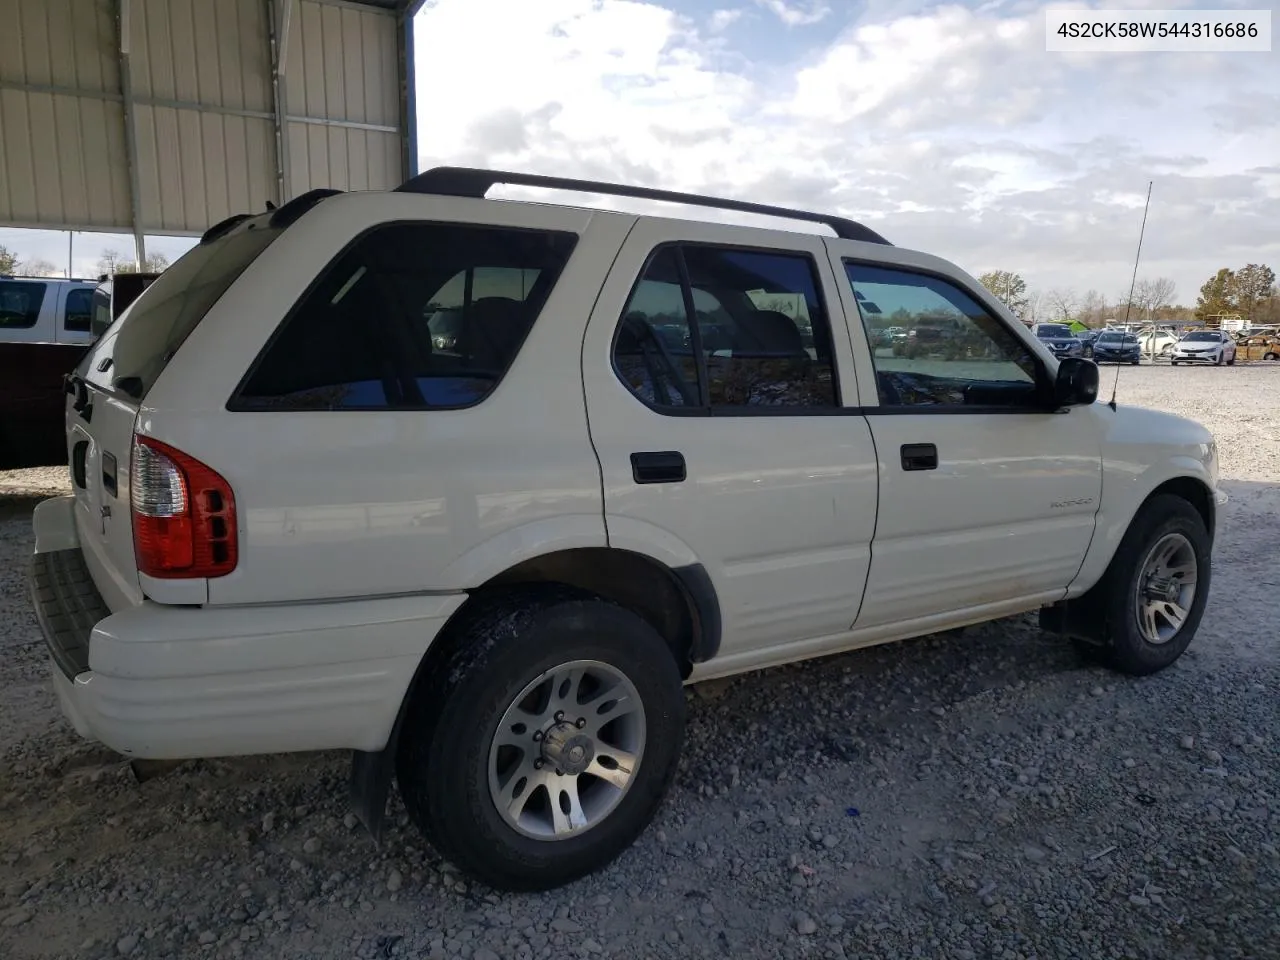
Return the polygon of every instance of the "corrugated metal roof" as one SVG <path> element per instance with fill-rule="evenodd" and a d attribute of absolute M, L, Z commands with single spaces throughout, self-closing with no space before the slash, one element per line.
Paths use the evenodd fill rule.
<path fill-rule="evenodd" d="M 293 0 L 283 91 L 284 158 L 277 158 L 270 15 L 267 0 L 129 0 L 127 48 L 136 142 L 137 205 L 144 232 L 197 234 L 233 212 L 262 210 L 268 200 L 279 202 L 278 165 L 283 167 L 291 196 L 320 185 L 348 189 L 390 188 L 405 179 L 400 126 L 399 16 L 416 9 L 421 0 Z M 0 163 L 0 224 L 130 232 L 133 228 L 124 102 L 115 0 L 0 0 Z"/>

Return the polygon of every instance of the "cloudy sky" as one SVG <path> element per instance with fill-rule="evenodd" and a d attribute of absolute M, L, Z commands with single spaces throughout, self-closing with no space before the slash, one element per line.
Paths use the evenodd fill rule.
<path fill-rule="evenodd" d="M 894 243 L 945 255 L 973 273 L 998 268 L 1020 271 L 1034 288 L 1094 288 L 1113 299 L 1127 289 L 1148 180 L 1154 187 L 1140 276 L 1171 276 L 1180 302 L 1193 303 L 1198 286 L 1217 268 L 1261 261 L 1280 268 L 1280 52 L 1241 54 L 1137 53 L 1067 54 L 1045 52 L 1044 4 L 1009 0 L 964 4 L 882 0 L 429 0 L 415 21 L 421 166 L 457 163 L 615 180 L 840 212 L 865 220 Z M 0 230 L 0 243 L 65 263 L 65 234 L 34 245 L 22 233 Z M 1272 2 L 1127 2 L 1106 8 L 1268 8 Z M 127 252 L 128 239 L 80 235 L 88 270 L 105 244 Z M 633 210 L 653 209 L 640 201 L 588 201 Z M 186 242 L 169 240 L 155 246 L 176 254 Z M 511 188 L 503 196 L 534 196 Z"/>

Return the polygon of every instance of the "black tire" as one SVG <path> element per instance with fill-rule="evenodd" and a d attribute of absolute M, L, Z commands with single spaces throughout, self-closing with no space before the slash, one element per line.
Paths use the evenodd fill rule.
<path fill-rule="evenodd" d="M 1140 360 L 1132 360 L 1134 361 L 1130 361 L 1131 365 L 1140 365 Z"/>
<path fill-rule="evenodd" d="M 1176 495 L 1161 494 L 1148 501 L 1133 519 L 1103 578 L 1090 592 L 1090 602 L 1100 605 L 1106 637 L 1103 645 L 1078 644 L 1080 651 L 1114 670 L 1134 676 L 1150 675 L 1168 667 L 1183 654 L 1193 639 L 1202 618 L 1211 583 L 1211 541 L 1201 514 L 1186 500 Z M 1137 587 L 1145 558 L 1157 543 L 1169 533 L 1180 533 L 1190 542 L 1198 566 L 1196 591 L 1189 613 L 1181 628 L 1171 639 L 1161 644 L 1149 643 L 1138 628 Z"/>
<path fill-rule="evenodd" d="M 1170 362 L 1172 366 L 1176 366 L 1179 365 L 1179 361 L 1174 360 Z"/>
<path fill-rule="evenodd" d="M 496 889 L 535 892 L 557 887 L 603 868 L 632 844 L 652 820 L 674 777 L 684 737 L 684 691 L 675 659 L 663 638 L 640 616 L 612 603 L 577 591 L 519 589 L 489 600 L 449 630 L 450 653 L 416 684 L 407 712 L 397 755 L 397 781 L 411 819 L 445 858 Z M 644 710 L 645 745 L 633 780 L 612 811 L 582 833 L 559 840 L 539 840 L 518 832 L 502 818 L 489 793 L 489 748 L 504 711 L 525 686 L 546 671 L 573 660 L 598 660 L 623 673 L 636 689 Z"/>
<path fill-rule="evenodd" d="M 1273 361 L 1280 360 L 1280 354 L 1272 353 L 1268 353 L 1264 356 L 1264 360 Z"/>

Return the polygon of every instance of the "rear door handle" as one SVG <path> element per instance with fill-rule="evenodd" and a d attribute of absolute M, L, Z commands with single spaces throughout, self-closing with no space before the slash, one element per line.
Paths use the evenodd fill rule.
<path fill-rule="evenodd" d="M 687 475 L 685 459 L 679 451 L 660 451 L 658 452 L 634 452 L 630 455 L 634 482 L 640 484 L 684 482 Z"/>
<path fill-rule="evenodd" d="M 936 445 L 931 443 L 903 444 L 900 449 L 902 470 L 907 471 L 933 470 L 938 468 L 938 458 Z"/>

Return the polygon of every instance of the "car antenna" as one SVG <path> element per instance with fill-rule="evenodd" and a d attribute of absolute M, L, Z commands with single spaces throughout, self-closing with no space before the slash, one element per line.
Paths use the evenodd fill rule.
<path fill-rule="evenodd" d="M 1130 313 L 1132 306 L 1138 268 L 1152 190 L 1153 181 L 1149 181 L 1148 190 L 1144 211 L 1133 272 L 1131 280 L 1131 286 L 1126 305 L 1124 329 L 1128 329 Z M 1121 363 L 1117 362 L 1115 377 L 1113 383 L 1113 390 L 1109 405 L 1113 411 L 1117 409 L 1117 404 L 1116 400 Z M 1154 345 L 1154 326 L 1151 339 Z"/>

